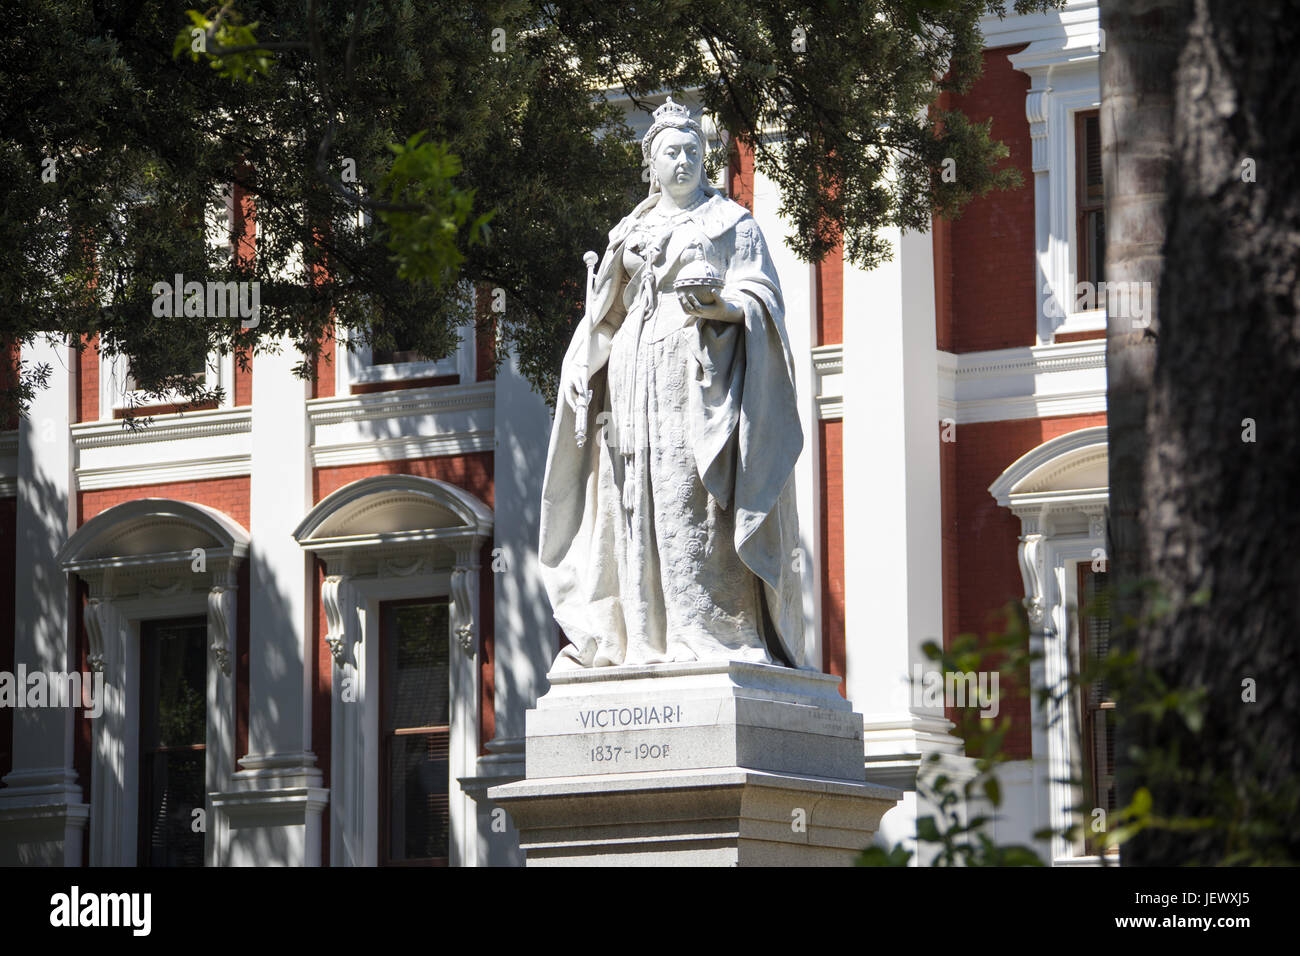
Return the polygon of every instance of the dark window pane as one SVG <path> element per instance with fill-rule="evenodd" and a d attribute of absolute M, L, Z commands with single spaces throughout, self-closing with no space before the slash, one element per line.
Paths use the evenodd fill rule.
<path fill-rule="evenodd" d="M 1105 224 L 1104 211 L 1098 210 L 1086 214 L 1086 239 L 1088 243 L 1087 260 L 1090 275 L 1084 277 L 1086 281 L 1100 283 L 1104 281 L 1105 242 Z M 1104 307 L 1105 302 L 1097 302 L 1098 307 Z"/>
<path fill-rule="evenodd" d="M 394 861 L 426 860 L 445 861 L 448 855 L 449 819 L 449 775 L 448 732 L 394 736 L 390 751 L 390 859 Z"/>
<path fill-rule="evenodd" d="M 1103 200 L 1103 186 L 1099 116 L 1094 114 L 1086 116 L 1084 124 L 1085 138 L 1085 181 L 1086 197 L 1090 200 L 1099 201 Z"/>
<path fill-rule="evenodd" d="M 448 757 L 450 716 L 449 659 L 450 604 L 441 602 L 386 603 L 381 610 L 384 669 L 383 701 L 386 837 L 385 862 L 447 863 L 448 854 L 450 770 Z"/>
<path fill-rule="evenodd" d="M 206 618 L 200 617 L 144 623 L 141 629 L 141 697 L 140 720 L 141 760 L 139 864 L 146 866 L 203 866 L 204 834 L 193 830 L 193 811 L 205 806 L 206 728 Z"/>
<path fill-rule="evenodd" d="M 377 349 L 372 352 L 372 365 L 382 365 L 412 363 L 426 361 L 419 353 L 413 350 L 381 350 Z"/>
<path fill-rule="evenodd" d="M 449 607 L 446 603 L 386 605 L 385 633 L 388 637 L 387 688 L 385 694 L 387 709 L 385 724 L 387 729 L 445 726 L 449 723 Z"/>

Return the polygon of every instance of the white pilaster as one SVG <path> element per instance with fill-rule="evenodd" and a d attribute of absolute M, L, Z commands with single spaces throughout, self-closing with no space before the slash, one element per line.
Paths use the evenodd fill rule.
<path fill-rule="evenodd" d="M 319 861 L 319 819 L 325 797 L 311 741 L 312 676 L 309 661 L 310 607 L 309 560 L 296 543 L 292 531 L 312 506 L 307 405 L 308 383 L 294 376 L 291 368 L 302 356 L 287 338 L 278 354 L 260 353 L 257 357 L 252 401 L 250 523 L 254 535 L 249 550 L 250 578 L 249 753 L 241 757 L 232 783 L 239 795 L 227 794 L 215 802 L 225 813 L 245 816 L 243 839 L 231 829 L 232 838 L 249 846 L 220 848 L 222 862 L 240 863 L 259 840 L 249 830 L 263 827 L 282 832 L 266 834 L 263 843 L 273 852 L 256 854 L 257 862 L 307 866 Z"/>
<path fill-rule="evenodd" d="M 15 584 L 15 667 L 24 666 L 27 672 L 70 672 L 77 668 L 71 640 L 69 588 L 57 556 L 76 520 L 72 510 L 72 448 L 67 424 L 74 418 L 73 353 L 67 346 L 40 340 L 23 349 L 23 358 L 35 365 L 49 365 L 50 373 L 46 388 L 38 389 L 27 416 L 19 423 L 16 534 L 18 557 Z M 13 767 L 0 790 L 0 864 L 80 865 L 82 838 L 89 812 L 73 766 L 73 707 L 16 708 L 13 723 Z"/>
<path fill-rule="evenodd" d="M 846 609 L 847 691 L 863 714 L 867 759 L 879 761 L 936 750 L 953 751 L 959 746 L 941 709 L 914 702 L 909 682 L 913 664 L 925 662 L 922 644 L 942 638 L 942 600 L 938 396 L 931 236 L 893 233 L 894 259 L 867 273 L 846 263 L 844 339 L 844 526 L 847 603 Z"/>

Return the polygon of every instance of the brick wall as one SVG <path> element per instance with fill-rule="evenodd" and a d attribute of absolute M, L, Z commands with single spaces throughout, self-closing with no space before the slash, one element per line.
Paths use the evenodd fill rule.
<path fill-rule="evenodd" d="M 843 342 L 843 246 L 841 241 L 815 269 L 815 276 L 817 307 L 817 345 L 837 344 Z"/>
<path fill-rule="evenodd" d="M 1005 627 L 1004 609 L 1008 602 L 1018 602 L 1025 596 L 1017 556 L 1020 522 L 1009 510 L 998 505 L 987 488 L 1016 459 L 1046 441 L 1075 430 L 1105 424 L 1105 414 L 1090 415 L 966 424 L 957 426 L 957 441 L 948 445 L 956 474 L 951 499 L 954 503 L 955 527 L 949 540 L 955 540 L 956 562 L 961 571 L 954 581 L 945 581 L 945 598 L 954 584 L 957 595 L 956 632 L 986 634 Z M 1001 693 L 1011 701 L 1001 711 L 1012 719 L 1012 729 L 1006 740 L 1006 752 L 1014 759 L 1029 758 L 1032 753 L 1029 700 L 1011 693 L 1011 675 L 1001 675 Z"/>
<path fill-rule="evenodd" d="M 950 257 L 944 257 L 951 266 L 952 336 L 941 335 L 939 347 L 961 352 L 1033 345 L 1036 340 L 1036 319 L 1033 179 L 1029 130 L 1025 112 L 1025 97 L 1030 85 L 1028 76 L 1013 69 L 1006 56 L 1024 48 L 1019 46 L 984 51 L 984 73 L 965 96 L 952 96 L 951 105 L 976 122 L 992 118 L 992 138 L 1006 144 L 1010 154 L 1001 164 L 1019 169 L 1023 186 L 1009 191 L 997 191 L 970 203 L 959 218 L 950 223 Z"/>
<path fill-rule="evenodd" d="M 461 456 L 447 456 L 339 466 L 315 469 L 313 477 L 314 502 L 318 502 L 334 491 L 356 480 L 380 474 L 406 474 L 438 479 L 463 489 L 475 495 L 489 507 L 493 507 L 493 452 L 479 452 Z"/>
<path fill-rule="evenodd" d="M 737 139 L 729 168 L 729 184 L 730 198 L 753 213 L 754 181 L 754 151 L 752 145 Z"/>
<path fill-rule="evenodd" d="M 249 500 L 250 480 L 245 476 L 99 490 L 81 491 L 77 493 L 79 526 L 100 513 L 118 504 L 143 498 L 166 498 L 204 505 L 222 512 L 251 532 Z"/>
<path fill-rule="evenodd" d="M 823 671 L 843 678 L 846 672 L 844 533 L 843 508 L 843 471 L 842 440 L 843 424 L 840 419 L 819 422 L 820 434 L 819 472 L 821 477 L 821 517 L 819 539 L 822 590 L 821 597 L 823 658 L 821 664 Z M 840 693 L 845 694 L 845 687 L 841 682 Z"/>
<path fill-rule="evenodd" d="M 76 414 L 78 422 L 97 421 L 99 417 L 100 359 L 98 351 L 98 335 L 85 338 L 86 346 L 76 353 Z"/>

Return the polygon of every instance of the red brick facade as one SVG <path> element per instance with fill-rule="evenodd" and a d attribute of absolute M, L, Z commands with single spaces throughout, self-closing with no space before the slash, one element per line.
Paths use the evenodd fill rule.
<path fill-rule="evenodd" d="M 946 445 L 945 459 L 951 461 L 954 480 L 944 495 L 945 554 L 955 550 L 955 561 L 945 561 L 944 603 L 951 604 L 950 595 L 956 594 L 955 630 L 944 632 L 949 642 L 956 633 L 988 634 L 1004 628 L 1006 604 L 1023 600 L 1024 590 L 1017 557 L 1020 521 L 1011 511 L 998 505 L 987 488 L 1014 461 L 1043 442 L 1075 430 L 1106 424 L 1105 414 L 1090 415 L 977 423 L 956 426 L 956 441 Z M 1013 760 L 1031 757 L 1031 734 L 1028 698 L 1009 693 L 1010 675 L 1001 676 L 1003 698 L 1012 701 L 1001 711 L 1014 722 L 1004 750 Z M 952 614 L 945 613 L 945 624 L 953 620 Z"/>
<path fill-rule="evenodd" d="M 200 504 L 222 512 L 251 532 L 250 521 L 249 490 L 250 482 L 249 477 L 230 477 L 132 487 L 77 492 L 79 526 L 100 513 L 118 504 L 143 498 L 166 498 Z"/>
<path fill-rule="evenodd" d="M 942 255 L 936 255 L 936 266 L 951 264 L 951 276 L 937 276 L 937 285 L 951 283 L 951 336 L 940 313 L 940 348 L 956 352 L 978 351 L 1034 345 L 1037 333 L 1034 256 L 1034 193 L 1029 127 L 1025 115 L 1025 97 L 1030 85 L 1028 76 L 1013 69 L 1006 56 L 1024 47 L 1006 47 L 984 51 L 984 72 L 966 96 L 952 96 L 952 107 L 981 122 L 992 116 L 992 138 L 1008 145 L 1009 157 L 1002 162 L 1019 170 L 1023 184 L 1015 190 L 996 192 L 970 203 L 958 219 L 936 237 L 946 244 Z"/>
<path fill-rule="evenodd" d="M 819 559 L 822 571 L 822 670 L 843 678 L 846 672 L 845 595 L 845 548 L 843 528 L 843 420 L 828 420 L 820 423 L 820 450 L 819 473 L 821 477 L 821 519 L 818 536 L 820 545 Z M 842 682 L 839 689 L 843 695 L 846 689 Z"/>

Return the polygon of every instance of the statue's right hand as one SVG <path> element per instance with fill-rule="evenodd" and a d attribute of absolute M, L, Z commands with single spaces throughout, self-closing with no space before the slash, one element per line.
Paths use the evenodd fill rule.
<path fill-rule="evenodd" d="M 570 409 L 576 410 L 578 402 L 585 397 L 588 385 L 588 370 L 586 366 L 575 363 L 566 368 L 561 385 L 561 392 Z"/>

